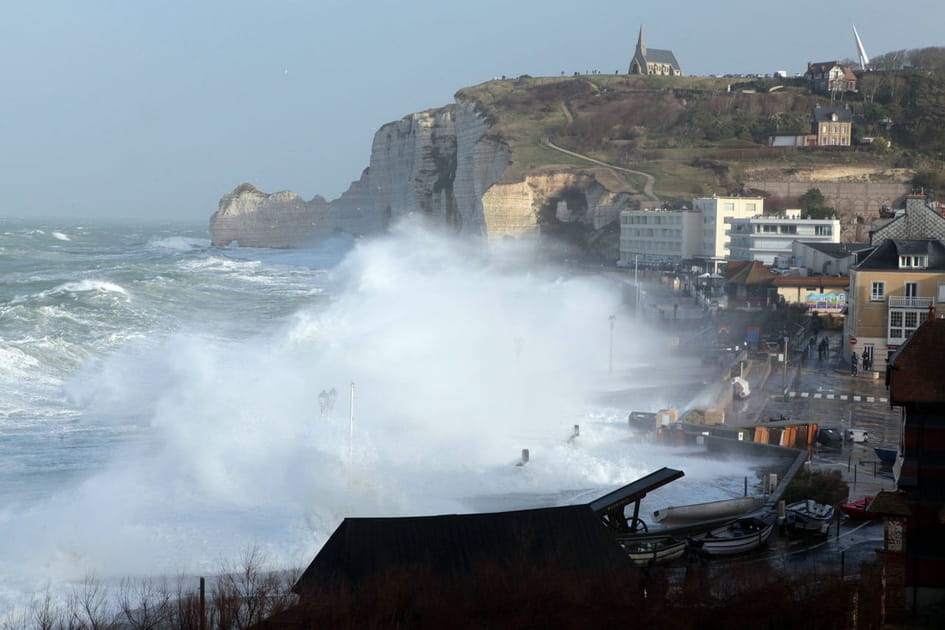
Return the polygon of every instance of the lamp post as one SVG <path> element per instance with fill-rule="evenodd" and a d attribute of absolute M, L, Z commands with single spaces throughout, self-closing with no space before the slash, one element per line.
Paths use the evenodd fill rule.
<path fill-rule="evenodd" d="M 784 345 L 784 361 L 782 379 L 782 391 L 785 396 L 787 394 L 786 389 L 787 371 L 788 361 L 789 339 L 788 335 L 783 337 Z"/>
<path fill-rule="evenodd" d="M 609 352 L 609 373 L 612 373 L 613 363 L 613 345 L 614 329 L 616 317 L 614 313 L 609 316 L 610 335 Z"/>

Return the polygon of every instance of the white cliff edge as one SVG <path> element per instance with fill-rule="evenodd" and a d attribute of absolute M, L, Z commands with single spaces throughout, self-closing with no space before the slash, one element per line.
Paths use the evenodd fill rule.
<path fill-rule="evenodd" d="M 394 220 L 414 212 L 453 232 L 489 238 L 535 236 L 547 228 L 550 234 L 563 226 L 579 224 L 584 235 L 600 231 L 616 221 L 621 210 L 637 206 L 627 192 L 612 192 L 599 183 L 593 171 L 571 172 L 565 169 L 531 173 L 520 182 L 498 184 L 512 159 L 508 146 L 501 139 L 488 135 L 490 123 L 476 112 L 474 104 L 460 101 L 454 105 L 412 114 L 382 127 L 374 136 L 369 166 L 339 199 L 328 202 L 318 196 L 307 202 L 292 192 L 262 193 L 250 184 L 242 184 L 224 197 L 210 220 L 211 242 L 217 246 L 233 245 L 280 248 L 297 247 L 335 234 L 368 235 L 383 232 Z"/>

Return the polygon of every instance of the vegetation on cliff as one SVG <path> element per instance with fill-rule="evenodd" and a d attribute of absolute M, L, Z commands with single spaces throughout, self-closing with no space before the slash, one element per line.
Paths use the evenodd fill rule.
<path fill-rule="evenodd" d="M 740 78 L 598 75 L 495 80 L 458 91 L 457 98 L 470 101 L 494 123 L 493 132 L 511 146 L 513 164 L 504 175 L 504 181 L 519 181 L 526 172 L 550 168 L 587 168 L 588 162 L 552 149 L 547 143 L 614 165 L 654 175 L 657 195 L 664 200 L 686 200 L 696 195 L 744 191 L 745 182 L 759 172 L 789 177 L 826 167 L 847 167 L 847 178 L 907 179 L 918 172 L 923 183 L 945 192 L 940 175 L 945 154 L 945 60 L 944 49 L 926 49 L 914 60 L 905 52 L 896 57 L 911 66 L 860 74 L 860 91 L 836 97 L 811 93 L 803 78 Z M 845 105 L 855 113 L 854 146 L 798 149 L 768 148 L 768 135 L 810 133 L 811 110 L 816 105 Z M 624 172 L 625 184 L 639 188 L 639 180 Z M 867 136 L 872 143 L 858 143 Z M 892 63 L 880 57 L 886 68 Z"/>

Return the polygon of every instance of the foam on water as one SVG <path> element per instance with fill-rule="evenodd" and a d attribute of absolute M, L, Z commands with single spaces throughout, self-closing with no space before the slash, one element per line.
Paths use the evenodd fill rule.
<path fill-rule="evenodd" d="M 246 319 L 257 328 L 253 334 L 234 337 L 207 328 L 198 312 L 171 331 L 157 334 L 129 328 L 119 346 L 100 348 L 61 381 L 61 404 L 79 414 L 81 429 L 48 436 L 85 449 L 97 462 L 38 499 L 0 507 L 0 604 L 20 603 L 46 584 L 67 584 L 93 573 L 106 581 L 126 576 L 214 572 L 256 544 L 272 567 L 305 566 L 344 516 L 431 514 L 545 505 L 603 493 L 665 465 L 678 465 L 674 451 L 645 445 L 628 433 L 625 409 L 588 405 L 587 397 L 607 376 L 609 316 L 618 312 L 617 329 L 627 332 L 614 339 L 614 371 L 656 362 L 659 337 L 651 331 L 634 332 L 630 318 L 620 313 L 619 292 L 600 279 L 518 269 L 498 250 L 489 257 L 480 249 L 406 225 L 389 238 L 359 242 L 337 269 L 323 278 L 289 269 L 331 257 L 320 251 L 266 254 L 255 260 L 231 260 L 211 251 L 174 263 L 201 278 L 236 268 L 301 286 L 284 294 L 242 299 L 309 300 L 287 318 L 256 318 L 255 304 L 207 304 L 205 313 Z M 729 479 L 718 487 L 691 490 L 702 500 L 739 491 L 744 467 L 730 463 L 686 466 L 686 482 L 717 476 Z M 60 284 L 61 291 L 129 293 L 109 279 Z M 634 408 L 654 410 L 665 402 L 643 391 Z M 531 449 L 529 466 L 515 467 L 521 448 Z M 353 440 L 349 442 L 350 394 L 354 382 Z M 320 392 L 336 393 L 334 406 L 320 406 Z M 568 441 L 574 423 L 582 425 L 580 438 Z"/>

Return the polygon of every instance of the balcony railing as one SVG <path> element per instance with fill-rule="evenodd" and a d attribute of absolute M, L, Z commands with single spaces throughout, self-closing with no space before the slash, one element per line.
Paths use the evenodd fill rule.
<path fill-rule="evenodd" d="M 888 296 L 888 307 L 893 308 L 929 308 L 933 302 L 933 297 L 915 297 L 893 296 Z"/>

